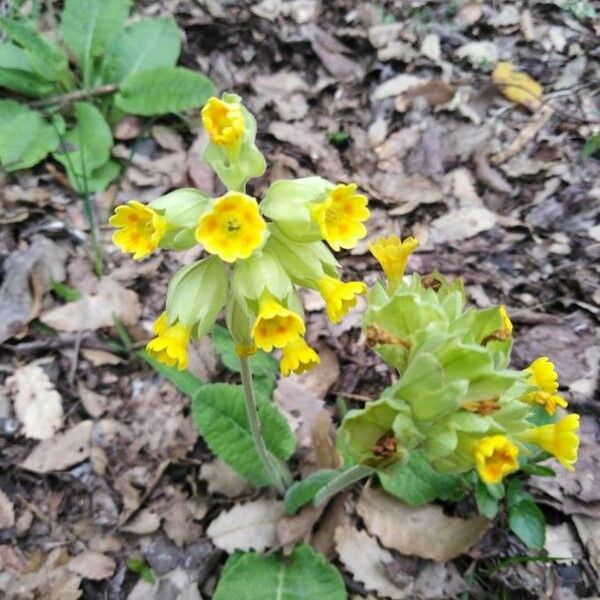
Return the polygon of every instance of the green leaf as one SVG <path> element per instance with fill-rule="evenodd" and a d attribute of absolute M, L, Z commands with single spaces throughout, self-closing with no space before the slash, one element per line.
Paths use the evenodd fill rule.
<path fill-rule="evenodd" d="M 0 45 L 0 86 L 31 97 L 44 97 L 52 94 L 55 90 L 55 85 L 43 79 L 37 74 L 33 70 L 27 58 L 25 51 L 13 44 L 7 42 Z"/>
<path fill-rule="evenodd" d="M 177 370 L 175 367 L 171 367 L 160 362 L 155 359 L 145 350 L 141 350 L 136 353 L 153 368 L 157 372 L 170 382 L 181 392 L 190 398 L 194 398 L 204 383 L 190 372 L 186 370 L 182 371 Z"/>
<path fill-rule="evenodd" d="M 58 46 L 43 37 L 40 33 L 30 26 L 18 21 L 0 17 L 0 26 L 11 40 L 22 47 L 28 63 L 35 73 L 40 77 L 48 81 L 55 82 L 63 80 L 68 72 L 68 65 L 66 53 Z"/>
<path fill-rule="evenodd" d="M 285 506 L 288 514 L 294 514 L 303 506 L 312 501 L 317 492 L 339 475 L 342 471 L 336 470 L 325 469 L 311 473 L 304 479 L 293 484 L 287 491 L 285 497 Z"/>
<path fill-rule="evenodd" d="M 64 122 L 60 116 L 56 116 L 54 125 L 48 122 L 40 113 L 21 106 L 11 101 L 0 101 L 0 162 L 8 172 L 28 168 L 33 166 L 42 160 L 59 145 L 59 137 L 57 133 L 64 129 Z"/>
<path fill-rule="evenodd" d="M 102 77 L 104 82 L 118 82 L 130 74 L 159 67 L 174 67 L 179 57 L 181 49 L 180 33 L 175 20 L 170 17 L 164 17 L 141 20 L 123 30 L 113 41 L 110 45 L 105 56 L 102 69 Z"/>
<path fill-rule="evenodd" d="M 265 471 L 255 450 L 247 419 L 242 386 L 223 384 L 210 384 L 202 387 L 193 399 L 192 408 L 195 421 L 200 432 L 211 450 L 240 474 L 256 486 L 265 486 L 271 484 L 270 477 Z M 284 416 L 272 403 L 258 396 L 259 417 L 266 446 L 270 454 L 277 459 L 287 460 L 295 450 L 295 438 Z"/>
<path fill-rule="evenodd" d="M 345 600 L 347 596 L 342 577 L 335 567 L 327 562 L 323 556 L 317 553 L 309 545 L 303 544 L 296 547 L 291 555 L 286 558 L 279 555 L 265 555 L 253 552 L 247 553 L 236 552 L 227 561 L 221 575 L 213 600 L 301 600 Z"/>
<path fill-rule="evenodd" d="M 74 127 L 67 132 L 63 139 L 63 144 L 61 150 L 53 155 L 67 170 L 69 177 L 77 190 L 82 193 L 93 191 L 105 183 L 109 175 L 114 177 L 118 171 L 118 164 L 115 172 L 115 163 L 109 163 L 110 152 L 113 142 L 112 134 L 108 125 L 99 111 L 93 104 L 86 102 L 77 102 L 74 106 L 77 121 Z"/>
<path fill-rule="evenodd" d="M 582 149 L 581 153 L 583 158 L 586 159 L 596 152 L 600 147 L 600 131 L 599 131 L 587 140 L 585 144 Z"/>
<path fill-rule="evenodd" d="M 83 66 L 90 58 L 102 55 L 111 41 L 117 36 L 123 27 L 129 13 L 130 0 L 66 0 L 62 16 L 62 35 L 67 45 L 79 59 Z"/>
<path fill-rule="evenodd" d="M 475 498 L 480 514 L 481 514 L 489 519 L 493 519 L 497 514 L 499 507 L 499 500 L 490 493 L 485 483 L 478 479 L 475 485 Z"/>
<path fill-rule="evenodd" d="M 552 468 L 542 465 L 530 463 L 524 463 L 521 467 L 521 471 L 533 475 L 545 477 L 552 477 L 556 476 L 556 472 Z"/>
<path fill-rule="evenodd" d="M 526 499 L 509 508 L 508 519 L 510 528 L 527 547 L 538 549 L 544 547 L 545 537 L 545 518 L 543 513 L 533 500 Z"/>
<path fill-rule="evenodd" d="M 419 451 L 412 451 L 410 455 L 408 461 L 391 473 L 387 472 L 378 472 L 379 480 L 386 491 L 410 505 L 415 506 L 425 504 L 435 499 L 457 499 L 464 494 L 463 479 L 456 475 L 439 473 L 433 469 L 424 455 Z"/>
<path fill-rule="evenodd" d="M 115 102 L 117 106 L 128 113 L 145 116 L 178 112 L 201 107 L 214 92 L 214 85 L 209 78 L 203 75 L 182 67 L 159 67 L 154 69 L 134 73 L 126 77 L 122 82 L 120 93 L 115 96 Z"/>

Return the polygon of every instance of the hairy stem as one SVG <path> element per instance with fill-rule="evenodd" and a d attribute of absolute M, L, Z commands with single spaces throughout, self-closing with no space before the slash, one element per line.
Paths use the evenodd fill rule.
<path fill-rule="evenodd" d="M 375 472 L 375 469 L 364 465 L 355 465 L 342 473 L 337 477 L 331 481 L 317 493 L 313 501 L 314 506 L 318 507 L 323 505 L 331 498 L 338 493 L 348 487 L 360 480 L 369 476 Z"/>
<path fill-rule="evenodd" d="M 105 95 L 115 92 L 119 90 L 119 84 L 107 84 L 96 88 L 77 90 L 68 93 L 30 102 L 28 105 L 32 108 L 42 108 L 55 105 L 62 105 L 86 98 Z"/>
<path fill-rule="evenodd" d="M 246 412 L 254 445 L 260 460 L 275 487 L 279 493 L 284 494 L 286 490 L 280 472 L 275 466 L 270 457 L 261 433 L 261 426 L 258 417 L 258 409 L 254 392 L 250 363 L 248 358 L 240 357 L 241 375 L 245 401 Z"/>

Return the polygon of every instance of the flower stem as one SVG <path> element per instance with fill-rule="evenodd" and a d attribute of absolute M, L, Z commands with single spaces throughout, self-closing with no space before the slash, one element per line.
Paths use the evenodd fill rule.
<path fill-rule="evenodd" d="M 261 426 L 258 417 L 258 409 L 254 392 L 250 363 L 248 358 L 240 357 L 241 375 L 245 401 L 246 412 L 254 445 L 262 465 L 280 494 L 284 494 L 286 490 L 282 480 L 282 476 L 269 455 L 268 451 L 261 433 Z"/>
<path fill-rule="evenodd" d="M 376 469 L 363 465 L 355 465 L 342 473 L 337 477 L 331 481 L 316 494 L 313 501 L 313 505 L 317 507 L 321 506 L 327 502 L 328 500 L 339 492 L 360 480 L 374 473 Z"/>

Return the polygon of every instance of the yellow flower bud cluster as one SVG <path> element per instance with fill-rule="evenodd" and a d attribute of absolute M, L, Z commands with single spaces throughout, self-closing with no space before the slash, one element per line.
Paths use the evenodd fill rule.
<path fill-rule="evenodd" d="M 319 356 L 305 341 L 306 328 L 299 290 L 305 288 L 319 291 L 325 302 L 327 316 L 336 323 L 357 304 L 357 296 L 366 292 L 365 284 L 357 281 L 343 282 L 340 277 L 339 265 L 330 250 L 351 249 L 366 235 L 365 221 L 369 216 L 367 197 L 358 192 L 356 184 L 335 184 L 318 177 L 273 182 L 261 202 L 244 192 L 248 179 L 264 174 L 265 161 L 255 145 L 256 122 L 237 95 L 223 94 L 222 98 L 211 98 L 202 110 L 202 120 L 210 141 L 203 158 L 216 172 L 228 191 L 220 197 L 210 198 L 191 187 L 174 191 L 145 205 L 135 200 L 117 208 L 109 223 L 117 229 L 112 240 L 122 251 L 132 253 L 135 260 L 145 258 L 158 248 L 185 250 L 200 244 L 208 256 L 182 269 L 170 281 L 165 310 L 154 323 L 155 338 L 147 344 L 147 351 L 158 360 L 181 370 L 188 366 L 188 342 L 207 333 L 223 310 L 238 353 L 242 357 L 248 357 L 258 349 L 266 351 L 281 349 L 280 371 L 284 375 L 304 372 L 320 362 Z"/>

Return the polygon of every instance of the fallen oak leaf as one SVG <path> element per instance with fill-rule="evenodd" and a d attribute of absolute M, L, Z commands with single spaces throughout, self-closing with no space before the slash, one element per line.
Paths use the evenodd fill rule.
<path fill-rule="evenodd" d="M 259 499 L 255 501 L 236 505 L 228 511 L 222 513 L 208 526 L 207 533 L 215 545 L 229 553 L 239 550 L 247 551 L 252 550 L 263 551 L 278 544 L 277 529 L 277 524 L 285 514 L 284 503 L 274 500 Z"/>
<path fill-rule="evenodd" d="M 413 555 L 438 561 L 445 562 L 465 553 L 475 544 L 480 541 L 489 528 L 490 522 L 480 515 L 469 519 L 446 516 L 441 507 L 434 505 L 426 505 L 418 507 L 411 507 L 400 502 L 380 489 L 369 487 L 363 487 L 357 507 L 357 511 L 364 521 L 369 533 L 376 535 L 385 547 L 396 550 L 405 555 Z"/>

